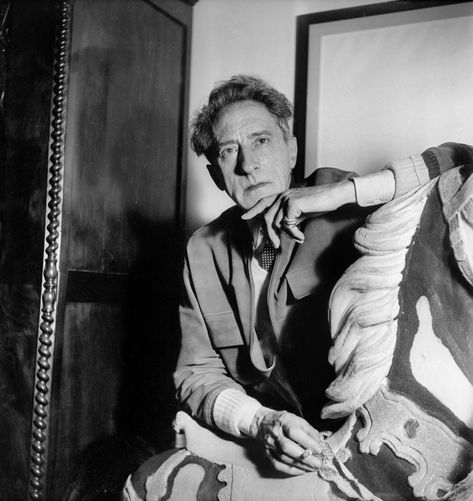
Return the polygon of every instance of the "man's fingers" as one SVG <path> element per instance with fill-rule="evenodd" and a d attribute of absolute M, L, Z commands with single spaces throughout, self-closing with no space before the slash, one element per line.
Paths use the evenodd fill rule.
<path fill-rule="evenodd" d="M 291 465 L 293 463 L 295 464 L 304 465 L 313 471 L 321 466 L 321 461 L 317 456 L 313 454 L 313 452 L 310 448 L 305 449 L 290 439 L 282 436 L 277 442 L 276 450 L 281 450 L 281 456 L 287 457 Z M 311 452 L 309 454 L 305 451 Z"/>
<path fill-rule="evenodd" d="M 303 207 L 301 205 L 302 201 L 298 199 L 294 199 L 288 198 L 285 204 L 285 218 L 290 221 L 294 220 L 298 220 L 298 218 L 302 215 L 303 211 Z"/>
<path fill-rule="evenodd" d="M 287 413 L 282 415 L 279 427 L 274 427 L 265 435 L 264 439 L 266 448 L 273 451 L 273 455 L 281 460 L 290 466 L 304 465 L 313 471 L 321 466 L 321 461 L 317 454 L 321 451 L 322 440 L 318 437 L 315 441 L 304 432 L 305 427 L 312 429 L 308 423 L 302 419 L 293 415 Z"/>
<path fill-rule="evenodd" d="M 268 450 L 267 448 L 266 453 L 267 458 L 276 470 L 287 475 L 295 476 L 304 474 L 309 472 L 313 472 L 313 469 L 308 469 L 304 465 L 292 463 L 287 463 L 282 460 L 277 454 L 274 450 Z"/>
<path fill-rule="evenodd" d="M 302 222 L 302 219 L 298 217 L 290 218 L 286 215 L 283 215 L 282 212 L 277 216 L 280 217 L 280 227 L 283 232 L 287 235 L 294 240 L 299 243 L 303 243 L 305 237 L 304 236 L 303 232 L 296 226 Z"/>
<path fill-rule="evenodd" d="M 296 443 L 304 450 L 310 450 L 315 456 L 321 453 L 323 446 L 323 440 L 319 433 L 315 429 L 313 432 L 305 427 L 292 427 L 285 432 L 291 440 Z M 311 428 L 309 424 L 306 425 Z"/>
<path fill-rule="evenodd" d="M 280 244 L 280 240 L 279 236 L 274 229 L 272 225 L 267 225 L 266 229 L 268 238 L 269 238 L 273 246 L 277 249 L 279 248 Z"/>
<path fill-rule="evenodd" d="M 242 219 L 247 220 L 251 219 L 256 216 L 266 211 L 272 205 L 274 201 L 277 197 L 277 195 L 270 195 L 261 199 L 251 208 L 242 215 Z"/>
<path fill-rule="evenodd" d="M 279 248 L 280 243 L 279 232 L 279 228 L 275 224 L 275 217 L 279 210 L 281 201 L 280 197 L 276 197 L 273 201 L 272 205 L 267 209 L 264 215 L 264 218 L 266 229 L 267 234 L 272 243 L 275 248 Z"/>
<path fill-rule="evenodd" d="M 280 462 L 285 464 L 286 466 L 293 467 L 300 469 L 306 472 L 314 472 L 320 465 L 319 461 L 316 466 L 308 464 L 300 459 L 299 458 L 295 458 L 281 451 L 279 447 L 277 447 L 269 450 L 269 452 L 273 458 Z"/>
<path fill-rule="evenodd" d="M 273 222 L 274 226 L 279 230 L 281 230 L 282 222 L 284 215 L 284 210 L 282 206 L 280 205 L 279 205 L 275 214 Z"/>
<path fill-rule="evenodd" d="M 303 211 L 301 205 L 297 199 L 288 198 L 288 193 L 268 196 L 261 199 L 250 209 L 242 215 L 242 219 L 247 220 L 251 219 L 259 215 L 264 214 L 264 222 L 268 237 L 275 248 L 279 248 L 280 244 L 279 232 L 282 230 L 291 238 L 301 244 L 304 240 L 304 234 L 297 226 L 302 220 Z"/>
<path fill-rule="evenodd" d="M 301 223 L 303 219 L 302 216 L 303 212 L 297 201 L 286 197 L 282 201 L 274 220 L 274 225 L 292 239 L 299 243 L 303 243 L 304 239 L 304 235 L 297 225 Z"/>
<path fill-rule="evenodd" d="M 290 226 L 288 227 L 283 224 L 281 228 L 289 237 L 299 243 L 303 243 L 305 238 L 304 233 L 296 226 Z"/>
<path fill-rule="evenodd" d="M 331 434 L 333 433 L 329 432 L 320 432 L 312 427 L 309 423 L 306 423 L 306 427 L 303 428 L 306 433 L 313 439 L 319 443 L 325 440 L 325 438 Z"/>
<path fill-rule="evenodd" d="M 329 445 L 325 444 L 323 436 L 306 421 L 300 417 L 285 411 L 271 411 L 264 414 L 258 424 L 260 431 L 260 437 L 264 440 L 265 452 L 277 470 L 290 474 L 300 474 L 295 470 L 314 471 L 321 467 L 323 461 L 331 451 Z"/>

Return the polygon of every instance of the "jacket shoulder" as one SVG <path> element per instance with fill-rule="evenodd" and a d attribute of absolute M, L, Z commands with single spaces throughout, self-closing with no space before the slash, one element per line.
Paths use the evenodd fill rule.
<path fill-rule="evenodd" d="M 232 206 L 211 222 L 201 227 L 194 232 L 189 239 L 187 246 L 188 250 L 210 247 L 226 240 L 229 233 L 245 223 L 241 219 L 242 210 L 236 206 Z"/>

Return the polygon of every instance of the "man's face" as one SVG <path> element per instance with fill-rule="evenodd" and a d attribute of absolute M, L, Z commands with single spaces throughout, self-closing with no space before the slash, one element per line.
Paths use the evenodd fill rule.
<path fill-rule="evenodd" d="M 294 136 L 286 141 L 276 119 L 263 104 L 252 101 L 239 101 L 223 109 L 214 128 L 217 152 L 216 157 L 209 168 L 214 179 L 219 187 L 225 190 L 235 203 L 246 210 L 250 208 L 263 197 L 279 193 L 289 188 L 291 177 L 291 171 L 295 165 L 297 150 L 297 145 Z"/>

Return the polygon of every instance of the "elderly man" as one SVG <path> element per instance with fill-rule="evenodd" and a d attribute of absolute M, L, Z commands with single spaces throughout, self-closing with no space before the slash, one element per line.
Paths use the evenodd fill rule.
<path fill-rule="evenodd" d="M 193 235 L 188 243 L 184 274 L 186 295 L 181 307 L 182 346 L 175 377 L 178 396 L 186 410 L 209 425 L 236 436 L 249 436 L 265 442 L 267 457 L 276 469 L 287 474 L 299 474 L 318 466 L 318 459 L 304 452 L 318 450 L 318 430 L 331 426 L 320 421 L 320 411 L 324 402 L 324 391 L 333 377 L 327 358 L 329 342 L 327 307 L 331 289 L 348 264 L 356 257 L 351 241 L 354 229 L 360 225 L 368 211 L 359 207 L 388 201 L 427 181 L 452 165 L 449 155 L 460 154 L 453 146 L 428 150 L 422 155 L 389 164 L 387 169 L 364 178 L 333 168 L 319 168 L 303 187 L 294 187 L 291 174 L 296 162 L 297 143 L 290 130 L 291 106 L 284 96 L 259 79 L 247 76 L 237 76 L 217 86 L 193 123 L 192 145 L 198 155 L 204 154 L 209 162 L 208 169 L 216 185 L 230 196 L 236 205 Z M 350 203 L 346 210 L 335 210 Z M 271 249 L 276 260 L 271 262 Z"/>
<path fill-rule="evenodd" d="M 230 196 L 236 204 L 215 220 L 197 231 L 188 242 L 184 268 L 185 294 L 180 308 L 182 339 L 180 355 L 174 377 L 178 396 L 183 408 L 205 427 L 236 439 L 247 437 L 263 451 L 270 465 L 279 475 L 296 476 L 323 468 L 325 431 L 340 427 L 338 420 L 322 421 L 319 413 L 326 402 L 325 391 L 335 376 L 327 360 L 331 340 L 326 313 L 331 290 L 343 272 L 358 256 L 351 242 L 354 231 L 375 206 L 388 201 L 424 184 L 444 171 L 460 163 L 469 150 L 464 146 L 450 143 L 390 164 L 378 173 L 363 177 L 334 168 L 319 168 L 300 187 L 294 184 L 291 174 L 296 162 L 297 144 L 290 127 L 292 108 L 286 97 L 257 77 L 238 75 L 216 86 L 192 123 L 192 147 L 198 155 L 204 154 L 208 161 L 208 169 L 216 185 Z"/>

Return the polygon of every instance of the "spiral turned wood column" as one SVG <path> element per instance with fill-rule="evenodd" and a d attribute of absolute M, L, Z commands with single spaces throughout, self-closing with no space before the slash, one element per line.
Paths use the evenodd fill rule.
<path fill-rule="evenodd" d="M 41 312 L 38 335 L 35 376 L 30 465 L 30 480 L 29 497 L 33 500 L 43 500 L 47 469 L 48 439 L 50 420 L 50 399 L 53 363 L 53 354 L 55 331 L 56 307 L 59 280 L 58 261 L 60 244 L 63 177 L 64 144 L 65 138 L 65 110 L 67 91 L 67 74 L 71 8 L 68 0 L 60 0 L 58 4 L 58 19 L 56 39 L 52 96 L 50 149 L 48 185 L 47 223 L 45 235 L 45 251 L 43 269 L 43 278 L 41 302 Z"/>

